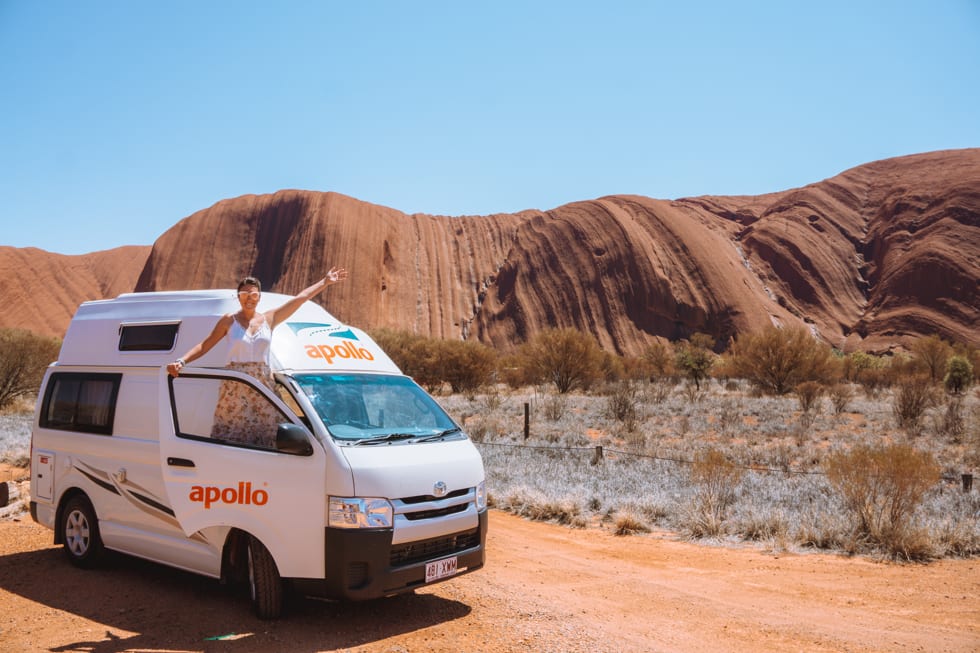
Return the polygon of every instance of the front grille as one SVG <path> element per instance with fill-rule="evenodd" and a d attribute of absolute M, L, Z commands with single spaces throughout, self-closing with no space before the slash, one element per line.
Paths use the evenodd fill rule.
<path fill-rule="evenodd" d="M 432 495 L 421 495 L 402 498 L 401 501 L 406 504 L 413 504 L 436 501 L 445 500 L 466 495 L 470 491 L 469 488 L 464 488 L 449 493 L 441 497 L 436 497 Z"/>
<path fill-rule="evenodd" d="M 465 511 L 470 504 L 466 503 L 445 508 L 428 510 L 404 513 L 405 518 L 411 521 L 441 517 Z"/>
<path fill-rule="evenodd" d="M 392 567 L 408 565 L 460 552 L 480 544 L 479 528 L 470 530 L 443 537 L 396 545 L 391 548 L 390 563 Z"/>

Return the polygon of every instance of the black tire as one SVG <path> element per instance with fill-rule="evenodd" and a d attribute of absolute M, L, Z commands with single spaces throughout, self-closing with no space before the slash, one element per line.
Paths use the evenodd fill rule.
<path fill-rule="evenodd" d="M 70 499 L 65 506 L 62 512 L 60 524 L 64 551 L 70 562 L 74 565 L 81 568 L 92 568 L 100 562 L 104 554 L 104 547 L 101 539 L 97 517 L 88 499 L 81 494 Z"/>
<path fill-rule="evenodd" d="M 281 615 L 283 603 L 284 585 L 274 560 L 264 545 L 254 537 L 250 537 L 248 544 L 248 577 L 251 601 L 256 616 L 261 619 L 276 619 Z"/>

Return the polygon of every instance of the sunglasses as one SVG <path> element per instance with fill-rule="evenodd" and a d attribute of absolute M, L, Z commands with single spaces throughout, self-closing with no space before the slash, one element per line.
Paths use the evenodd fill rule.
<path fill-rule="evenodd" d="M 260 291 L 239 291 L 238 294 L 240 298 L 250 298 L 255 299 L 260 296 Z"/>

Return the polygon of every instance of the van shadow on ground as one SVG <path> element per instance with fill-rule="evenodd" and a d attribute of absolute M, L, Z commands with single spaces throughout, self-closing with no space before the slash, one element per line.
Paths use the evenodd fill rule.
<path fill-rule="evenodd" d="M 120 554 L 111 554 L 101 568 L 81 571 L 68 563 L 59 547 L 40 550 L 0 556 L 0 589 L 61 611 L 71 613 L 100 624 L 77 632 L 37 638 L 43 649 L 60 652 L 113 653 L 129 650 L 227 651 L 233 653 L 257 651 L 318 651 L 356 647 L 467 616 L 472 609 L 463 603 L 431 594 L 417 594 L 357 603 L 326 602 L 291 595 L 285 616 L 277 621 L 260 621 L 252 615 L 245 588 L 222 585 L 217 581 Z M 36 631 L 29 622 L 8 624 L 10 630 Z"/>

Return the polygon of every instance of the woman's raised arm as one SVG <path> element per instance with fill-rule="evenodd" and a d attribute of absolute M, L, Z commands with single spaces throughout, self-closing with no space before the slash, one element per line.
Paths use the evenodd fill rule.
<path fill-rule="evenodd" d="M 316 296 L 330 285 L 345 280 L 348 274 L 345 268 L 332 267 L 323 279 L 310 286 L 277 308 L 265 312 L 266 319 L 270 325 L 270 329 L 274 329 L 286 320 L 306 301 Z"/>

